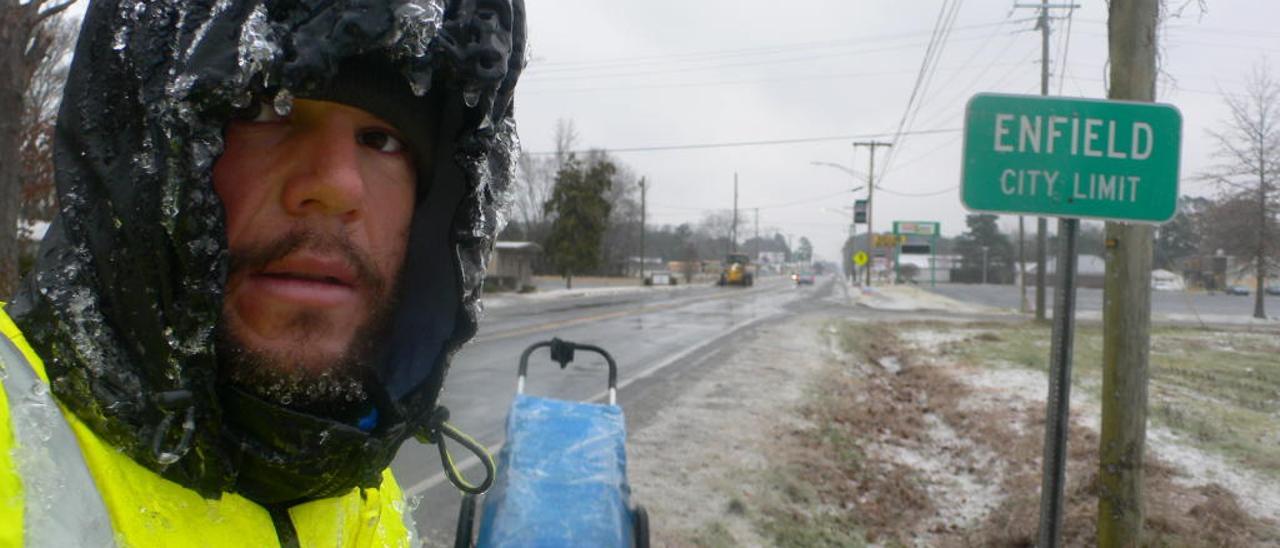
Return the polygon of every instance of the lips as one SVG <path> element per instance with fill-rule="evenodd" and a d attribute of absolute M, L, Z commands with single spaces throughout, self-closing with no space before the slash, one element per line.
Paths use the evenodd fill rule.
<path fill-rule="evenodd" d="M 346 304 L 356 299 L 359 287 L 355 271 L 347 261 L 338 258 L 301 254 L 287 257 L 270 263 L 260 271 L 249 275 L 245 289 L 251 298 L 264 298 L 297 306 L 326 308 Z"/>

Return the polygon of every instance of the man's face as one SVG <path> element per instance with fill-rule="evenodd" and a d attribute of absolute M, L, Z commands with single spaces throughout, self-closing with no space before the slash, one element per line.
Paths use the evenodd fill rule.
<path fill-rule="evenodd" d="M 289 116 L 280 117 L 264 106 L 255 114 L 232 120 L 225 129 L 225 150 L 213 168 L 213 185 L 225 208 L 227 238 L 232 261 L 226 286 L 221 328 L 234 353 L 253 356 L 233 367 L 254 369 L 231 374 L 244 378 L 309 380 L 339 378 L 356 374 L 341 370 L 361 357 L 357 355 L 390 307 L 404 257 L 415 200 L 416 173 L 412 158 L 392 125 L 360 109 L 330 102 L 297 100 Z"/>

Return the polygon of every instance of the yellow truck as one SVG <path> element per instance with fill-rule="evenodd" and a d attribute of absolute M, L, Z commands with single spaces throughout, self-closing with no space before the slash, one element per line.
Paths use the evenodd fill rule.
<path fill-rule="evenodd" d="M 718 286 L 735 285 L 746 287 L 752 286 L 754 282 L 755 270 L 755 266 L 750 263 L 749 256 L 745 254 L 729 254 L 727 256 L 717 284 Z"/>

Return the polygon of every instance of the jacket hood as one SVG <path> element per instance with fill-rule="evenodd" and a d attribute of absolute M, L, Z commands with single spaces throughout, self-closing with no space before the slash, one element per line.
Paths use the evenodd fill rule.
<path fill-rule="evenodd" d="M 518 148 L 512 112 L 512 92 L 525 58 L 523 0 L 155 0 L 144 2 L 105 0 L 89 4 L 55 130 L 55 161 L 60 213 L 44 242 L 38 263 L 9 312 L 45 361 L 55 395 L 99 435 L 148 468 L 211 497 L 234 490 L 265 504 L 312 499 L 376 484 L 402 442 L 429 426 L 452 354 L 475 333 L 487 256 L 502 224 Z M 218 384 L 215 341 L 229 259 L 222 206 L 211 185 L 212 166 L 223 150 L 222 130 L 232 113 L 258 99 L 288 111 L 293 97 L 324 96 L 352 59 L 370 60 L 395 72 L 389 78 L 419 97 L 431 94 L 441 110 L 430 115 L 437 134 L 435 163 L 412 220 L 398 306 L 376 368 L 371 394 L 380 414 L 377 427 L 367 432 L 329 418 L 298 412 Z M 393 104 L 399 117 L 416 110 Z"/>

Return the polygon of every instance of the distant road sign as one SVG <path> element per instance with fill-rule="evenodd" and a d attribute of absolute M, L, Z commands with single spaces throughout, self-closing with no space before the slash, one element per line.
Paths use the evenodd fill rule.
<path fill-rule="evenodd" d="M 893 226 L 894 234 L 905 235 L 934 236 L 939 235 L 940 231 L 940 223 L 936 222 L 923 221 L 894 221 Z"/>
<path fill-rule="evenodd" d="M 1165 104 L 1017 95 L 977 94 L 969 102 L 966 110 L 961 198 L 967 209 L 1000 213 L 1035 214 L 1155 223 L 1167 222 L 1176 214 L 1182 117 L 1175 107 Z"/>
<path fill-rule="evenodd" d="M 891 248 L 906 243 L 907 239 L 906 235 L 876 234 L 873 239 L 873 247 L 880 248 Z"/>
<path fill-rule="evenodd" d="M 865 251 L 859 251 L 853 255 L 853 259 L 854 263 L 858 266 L 864 266 L 868 261 L 869 257 Z"/>

